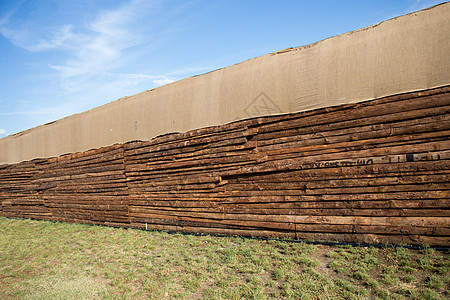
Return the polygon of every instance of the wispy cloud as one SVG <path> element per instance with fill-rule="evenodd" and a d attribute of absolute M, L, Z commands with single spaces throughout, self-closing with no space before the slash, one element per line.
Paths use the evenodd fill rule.
<path fill-rule="evenodd" d="M 24 46 L 23 42 L 25 39 L 24 40 L 24 35 L 22 31 L 15 29 L 13 29 L 7 25 L 9 24 L 11 18 L 18 10 L 23 1 L 19 1 L 9 10 L 2 16 L 0 18 L 0 34 L 2 35 L 9 40 L 14 44 L 17 46 L 22 47 Z"/>
<path fill-rule="evenodd" d="M 1 128 L 0 129 L 0 137 L 6 136 L 6 130 Z"/>
<path fill-rule="evenodd" d="M 41 20 L 31 13 L 30 2 L 19 3 L 7 14 L 0 13 L 0 33 L 14 45 L 28 51 L 31 57 L 39 57 L 33 71 L 39 73 L 33 73 L 34 85 L 30 87 L 29 92 L 22 93 L 21 98 L 27 100 L 27 105 L 21 104 L 17 101 L 11 104 L 8 110 L 0 112 L 0 116 L 10 116 L 15 119 L 26 118 L 38 124 L 81 112 L 117 99 L 170 83 L 198 72 L 208 71 L 212 68 L 198 67 L 194 65 L 173 71 L 155 71 L 161 65 L 156 62 L 152 64 L 152 53 L 163 46 L 184 29 L 184 23 L 176 17 L 189 7 L 186 3 L 174 5 L 165 15 L 160 13 L 165 8 L 160 0 L 120 0 L 121 5 L 111 8 L 91 11 L 87 14 L 82 13 L 78 19 L 46 16 Z M 61 4 L 59 8 L 63 12 L 66 4 Z M 144 63 L 140 63 L 142 59 L 146 59 Z M 4 125 L 0 125 L 4 128 L 9 129 Z"/>
<path fill-rule="evenodd" d="M 124 51 L 129 48 L 138 45 L 142 38 L 135 29 L 136 18 L 142 17 L 142 10 L 148 6 L 149 1 L 132 0 L 115 9 L 99 11 L 94 19 L 86 24 L 79 25 L 69 24 L 63 24 L 50 28 L 34 28 L 25 24 L 21 25 L 9 25 L 9 19 L 17 9 L 13 10 L 0 19 L 0 33 L 15 45 L 32 52 L 55 50 L 65 53 L 68 57 L 65 63 L 49 64 L 50 68 L 58 71 L 63 80 L 82 75 L 87 76 L 107 71 L 124 63 Z"/>
<path fill-rule="evenodd" d="M 173 82 L 175 82 L 175 80 L 170 78 L 162 78 L 164 79 L 159 79 L 153 80 L 153 84 L 158 87 L 159 86 L 160 86 L 172 83 Z"/>
<path fill-rule="evenodd" d="M 111 9 L 98 11 L 91 20 L 80 22 L 73 20 L 54 22 L 49 28 L 38 22 L 34 24 L 34 20 L 21 22 L 13 15 L 18 11 L 20 4 L 15 6 L 10 12 L 0 17 L 0 33 L 13 44 L 30 52 L 53 52 L 48 64 L 49 70 L 54 73 L 47 73 L 47 77 L 58 82 L 58 86 L 53 90 L 53 94 L 66 102 L 71 101 L 76 102 L 70 107 L 75 108 L 69 114 L 122 97 L 130 92 L 135 92 L 138 84 L 145 85 L 147 89 L 152 87 L 153 80 L 160 80 L 166 77 L 161 75 L 137 74 L 126 74 L 113 71 L 125 67 L 133 54 L 129 49 L 147 41 L 150 37 L 143 35 L 141 30 L 142 18 L 147 16 L 152 9 L 152 5 L 159 1 L 137 0 L 124 1 L 121 6 Z M 57 103 L 53 103 L 48 109 L 53 112 Z M 37 114 L 46 114 L 45 110 Z"/>
<path fill-rule="evenodd" d="M 62 65 L 51 65 L 50 67 L 61 72 L 63 79 L 81 75 L 85 75 L 94 74 L 107 71 L 112 69 L 123 63 L 123 51 L 128 48 L 137 45 L 140 38 L 137 34 L 129 29 L 129 25 L 139 12 L 137 1 L 133 1 L 114 10 L 100 12 L 95 20 L 91 22 L 83 33 L 77 33 L 73 32 L 73 28 L 69 26 L 63 26 L 55 36 L 55 39 L 48 44 L 52 46 L 56 46 L 69 52 L 70 58 Z M 41 42 L 41 46 L 45 47 L 48 45 Z"/>
<path fill-rule="evenodd" d="M 24 45 L 25 48 L 31 51 L 39 51 L 55 49 L 71 49 L 73 43 L 77 40 L 77 36 L 73 32 L 73 25 L 63 25 L 52 32 L 52 37 L 47 40 L 39 40 L 36 44 Z"/>

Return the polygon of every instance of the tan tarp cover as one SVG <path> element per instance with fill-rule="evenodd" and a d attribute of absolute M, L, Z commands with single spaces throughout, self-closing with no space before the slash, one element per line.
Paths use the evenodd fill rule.
<path fill-rule="evenodd" d="M 183 132 L 193 129 L 227 123 L 235 120 L 258 116 L 301 111 L 347 103 L 352 103 L 390 95 L 442 86 L 450 83 L 450 2 L 432 8 L 389 20 L 373 26 L 324 40 L 317 43 L 266 55 L 206 74 L 189 78 L 126 98 L 121 99 L 82 113 L 73 115 L 49 124 L 43 125 L 0 139 L 0 163 L 10 163 L 42 157 L 50 157 L 133 140 L 147 140 L 162 134 L 174 132 Z"/>

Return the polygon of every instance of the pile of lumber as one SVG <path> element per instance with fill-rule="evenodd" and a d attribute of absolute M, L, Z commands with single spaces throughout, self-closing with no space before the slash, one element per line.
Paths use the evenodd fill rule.
<path fill-rule="evenodd" d="M 128 190 L 124 173 L 123 145 L 113 145 L 113 146 L 92 150 L 81 153 L 68 154 L 53 158 L 45 159 L 37 159 L 32 161 L 9 165 L 0 168 L 0 196 L 2 200 L 3 215 L 9 217 L 21 217 L 37 219 L 43 219 L 66 222 L 75 222 L 119 226 L 123 223 L 129 223 L 128 216 Z"/>
<path fill-rule="evenodd" d="M 0 201 L 1 203 L 0 212 L 1 216 L 10 217 L 40 219 L 51 219 L 52 214 L 48 207 L 45 206 L 43 199 L 39 195 L 39 188 L 36 182 L 36 178 L 39 178 L 34 162 L 22 162 L 22 163 L 6 165 L 0 165 Z"/>
<path fill-rule="evenodd" d="M 75 222 L 110 225 L 120 225 L 128 222 L 128 190 L 124 173 L 124 167 L 123 163 L 124 157 L 122 145 L 115 145 L 106 148 L 102 148 L 81 153 L 69 154 L 35 163 L 40 175 L 37 181 L 41 194 L 46 206 L 52 211 L 53 220 L 68 222 Z"/>
<path fill-rule="evenodd" d="M 450 245 L 449 183 L 450 163 L 450 86 L 430 90 L 398 95 L 355 104 L 351 104 L 286 115 L 255 118 L 228 124 L 161 136 L 148 141 L 137 141 L 83 152 L 0 167 L 0 186 L 1 214 L 10 217 L 21 217 L 173 231 L 247 236 L 282 237 L 306 240 L 408 244 Z"/>

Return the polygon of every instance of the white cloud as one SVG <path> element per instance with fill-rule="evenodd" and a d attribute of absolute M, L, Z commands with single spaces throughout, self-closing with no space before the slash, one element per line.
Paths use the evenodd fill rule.
<path fill-rule="evenodd" d="M 134 46 L 145 45 L 144 49 L 150 45 L 157 44 L 162 35 L 159 31 L 149 35 L 147 30 L 150 23 L 156 23 L 149 19 L 159 8 L 159 1 L 137 0 L 129 0 L 115 9 L 99 10 L 90 21 L 80 22 L 68 20 L 69 24 L 58 24 L 51 27 L 41 26 L 39 22 L 34 26 L 26 22 L 19 23 L 10 17 L 15 14 L 17 9 L 6 15 L 0 21 L 0 33 L 14 44 L 31 52 L 56 51 L 63 55 L 55 55 L 60 61 L 49 61 L 48 68 L 57 72 L 53 73 L 63 93 L 59 93 L 59 97 L 65 97 L 70 94 L 83 93 L 91 88 L 100 89 L 104 86 L 112 86 L 117 92 L 121 86 L 123 91 L 115 96 L 119 98 L 130 91 L 127 87 L 141 85 L 147 85 L 142 90 L 171 83 L 176 80 L 177 74 L 152 75 L 148 74 L 128 74 L 118 73 L 112 71 L 126 67 L 128 62 L 135 63 L 136 55 L 147 55 L 142 49 Z M 11 18 L 13 22 L 9 22 Z"/>
<path fill-rule="evenodd" d="M 6 130 L 1 128 L 0 129 L 0 137 L 6 136 Z"/>
<path fill-rule="evenodd" d="M 90 109 L 125 96 L 134 94 L 179 80 L 178 74 L 167 73 L 152 75 L 150 70 L 139 70 L 137 61 L 142 57 L 149 57 L 150 52 L 173 33 L 172 24 L 161 26 L 171 19 L 158 20 L 159 1 L 139 0 L 129 0 L 119 7 L 112 9 L 98 11 L 91 15 L 82 15 L 91 17 L 80 22 L 66 18 L 61 22 L 40 22 L 33 19 L 20 19 L 20 14 L 11 13 L 5 16 L 0 15 L 0 33 L 12 43 L 30 52 L 47 54 L 44 66 L 48 66 L 48 74 L 41 71 L 40 78 L 45 80 L 44 84 L 35 87 L 36 91 L 29 96 L 29 106 L 20 105 L 14 110 L 0 112 L 0 115 L 15 115 L 33 120 L 36 125 Z M 31 98 L 35 95 L 45 96 L 46 101 L 37 101 Z M 134 70 L 129 73 L 120 72 L 124 70 Z"/>
<path fill-rule="evenodd" d="M 127 24 L 131 22 L 136 12 L 132 2 L 115 10 L 101 12 L 94 21 L 89 24 L 86 32 L 78 34 L 73 33 L 71 28 L 66 26 L 60 30 L 55 40 L 48 44 L 55 45 L 68 50 L 70 57 L 63 65 L 51 65 L 50 67 L 60 72 L 63 79 L 69 78 L 81 75 L 91 75 L 110 70 L 117 66 L 122 64 L 123 52 L 124 50 L 137 44 L 139 37 L 129 30 Z"/>
<path fill-rule="evenodd" d="M 0 19 L 0 33 L 15 45 L 33 52 L 52 50 L 64 52 L 68 57 L 63 64 L 49 64 L 51 68 L 58 71 L 63 80 L 82 75 L 91 75 L 110 70 L 117 66 L 123 64 L 123 51 L 138 44 L 141 38 L 134 29 L 138 18 L 142 13 L 145 4 L 138 1 L 132 0 L 116 9 L 100 11 L 92 21 L 84 25 L 64 24 L 48 28 L 26 24 L 10 24 L 9 21 L 15 10 Z"/>
<path fill-rule="evenodd" d="M 49 40 L 40 40 L 37 44 L 26 47 L 29 51 L 38 51 L 63 48 L 70 48 L 70 46 L 66 44 L 72 42 L 76 37 L 73 32 L 73 25 L 64 25 L 56 30 L 52 33 L 52 38 Z"/>
<path fill-rule="evenodd" d="M 10 21 L 10 19 L 17 11 L 19 7 L 23 1 L 20 1 L 10 10 L 0 18 L 0 34 L 2 35 L 9 40 L 14 44 L 21 47 L 20 44 L 21 41 L 24 40 L 23 35 L 20 31 L 11 29 L 7 26 Z"/>
<path fill-rule="evenodd" d="M 161 79 L 157 79 L 153 80 L 153 82 L 154 86 L 158 87 L 159 86 L 165 85 L 170 83 L 175 82 L 175 80 L 170 78 L 165 78 Z"/>

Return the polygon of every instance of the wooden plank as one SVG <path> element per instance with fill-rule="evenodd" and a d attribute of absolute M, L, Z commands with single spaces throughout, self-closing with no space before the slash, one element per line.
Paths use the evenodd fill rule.
<path fill-rule="evenodd" d="M 376 105 L 358 106 L 350 107 L 344 113 L 341 111 L 335 111 L 327 113 L 326 116 L 320 117 L 313 115 L 300 118 L 296 120 L 290 120 L 284 124 L 277 123 L 259 127 L 258 132 L 260 133 L 294 128 L 302 126 L 313 126 L 333 123 L 346 120 L 359 120 L 363 121 L 365 118 L 375 116 L 388 116 L 395 113 L 405 112 L 428 108 L 445 106 L 449 105 L 449 96 L 446 94 L 441 94 L 422 98 L 421 101 L 410 101 L 409 99 L 404 101 L 380 103 Z M 411 118 L 415 117 L 413 114 Z"/>
<path fill-rule="evenodd" d="M 404 120 L 386 123 L 365 125 L 357 124 L 351 124 L 356 127 L 344 127 L 344 124 L 337 123 L 329 124 L 337 127 L 339 125 L 338 129 L 333 129 L 323 130 L 320 126 L 300 128 L 286 132 L 282 131 L 271 132 L 270 134 L 257 134 L 254 139 L 258 141 L 258 146 L 278 144 L 284 144 L 301 140 L 310 141 L 319 140 L 315 143 L 331 143 L 356 140 L 368 139 L 376 137 L 382 137 L 400 135 L 421 133 L 425 132 L 440 131 L 448 129 L 448 124 L 450 117 L 448 114 L 450 111 L 450 107 L 441 108 L 443 114 L 420 119 Z"/>
<path fill-rule="evenodd" d="M 394 200 L 378 200 L 374 201 L 368 200 L 345 200 L 345 195 L 342 199 L 335 201 L 305 201 L 283 202 L 242 202 L 238 203 L 230 202 L 208 201 L 176 200 L 129 200 L 132 207 L 136 206 L 170 208 L 214 208 L 221 212 L 224 208 L 226 212 L 233 212 L 233 209 L 242 209 L 255 210 L 256 215 L 258 209 L 330 209 L 394 209 L 450 209 L 450 199 L 416 199 Z"/>
<path fill-rule="evenodd" d="M 363 132 L 408 126 L 428 123 L 433 122 L 438 122 L 442 120 L 448 120 L 449 106 L 431 108 L 416 110 L 412 112 L 401 112 L 384 116 L 374 116 L 368 117 L 363 120 L 349 120 L 314 126 L 301 127 L 283 130 L 278 130 L 265 133 L 258 132 L 254 139 L 259 143 L 268 140 L 278 139 L 286 140 L 295 139 L 306 134 L 316 134 L 316 136 L 333 136 L 349 134 L 357 132 Z"/>
<path fill-rule="evenodd" d="M 379 216 L 320 216 L 298 215 L 256 215 L 250 214 L 229 214 L 224 212 L 216 213 L 209 213 L 186 211 L 164 211 L 141 207 L 130 207 L 130 217 L 165 218 L 171 217 L 176 218 L 187 217 L 203 219 L 220 220 L 258 221 L 265 222 L 295 223 L 316 224 L 331 224 L 340 225 L 345 224 L 350 225 L 354 224 L 365 225 L 398 226 L 407 225 L 411 226 L 440 227 L 446 227 L 450 221 L 450 216 L 438 217 L 399 217 L 395 216 L 391 217 Z"/>

